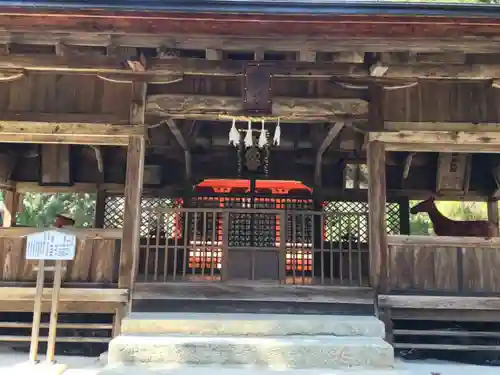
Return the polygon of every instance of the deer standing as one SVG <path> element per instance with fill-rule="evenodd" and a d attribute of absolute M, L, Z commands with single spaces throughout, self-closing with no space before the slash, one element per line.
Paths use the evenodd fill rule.
<path fill-rule="evenodd" d="M 437 236 L 477 237 L 484 237 L 489 238 L 498 236 L 498 227 L 493 223 L 487 220 L 461 221 L 451 220 L 440 213 L 436 206 L 434 197 L 431 197 L 426 200 L 412 207 L 410 211 L 411 214 L 415 214 L 424 212 L 428 214 L 433 225 L 434 231 Z"/>

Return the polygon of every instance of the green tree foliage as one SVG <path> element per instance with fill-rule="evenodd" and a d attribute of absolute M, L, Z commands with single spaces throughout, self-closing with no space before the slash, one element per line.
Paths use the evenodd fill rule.
<path fill-rule="evenodd" d="M 56 215 L 63 213 L 70 214 L 75 221 L 75 227 L 91 227 L 95 216 L 95 206 L 96 198 L 95 194 L 81 193 L 61 193 L 57 194 L 35 193 L 28 193 L 24 195 L 24 210 L 17 214 L 17 225 L 40 227 L 47 227 L 53 224 Z"/>

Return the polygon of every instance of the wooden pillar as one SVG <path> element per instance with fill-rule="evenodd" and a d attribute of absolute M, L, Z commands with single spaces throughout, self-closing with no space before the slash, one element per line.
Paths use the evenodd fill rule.
<path fill-rule="evenodd" d="M 135 280 L 136 268 L 138 261 L 140 234 L 141 210 L 141 201 L 143 184 L 145 149 L 145 139 L 141 136 L 130 136 L 129 141 L 127 155 L 125 190 L 124 196 L 125 202 L 123 232 L 121 245 L 118 287 L 131 289 Z M 130 123 L 133 125 L 144 124 L 146 93 L 147 86 L 145 83 L 135 82 L 132 85 L 133 94 L 130 112 Z"/>
<path fill-rule="evenodd" d="M 105 205 L 106 193 L 104 190 L 98 190 L 96 196 L 96 205 L 94 221 L 94 228 L 103 228 L 104 226 Z"/>
<path fill-rule="evenodd" d="M 487 208 L 488 220 L 496 225 L 497 229 L 499 226 L 499 217 L 498 204 L 498 200 L 494 198 L 490 198 L 487 202 Z"/>
<path fill-rule="evenodd" d="M 141 202 L 143 179 L 145 144 L 144 138 L 135 136 L 130 139 L 127 156 L 126 178 L 125 189 L 125 206 L 123 232 L 122 239 L 120 257 L 119 288 L 131 288 L 135 277 L 135 268 L 139 251 L 139 237 L 141 213 Z"/>
<path fill-rule="evenodd" d="M 402 198 L 398 200 L 399 206 L 399 214 L 400 230 L 400 234 L 403 235 L 409 235 L 410 233 L 410 216 L 409 199 L 407 198 Z"/>
<path fill-rule="evenodd" d="M 4 203 L 3 222 L 2 227 L 12 227 L 16 222 L 16 215 L 19 210 L 19 205 L 22 204 L 22 199 L 21 195 L 14 190 L 4 190 Z"/>
<path fill-rule="evenodd" d="M 370 278 L 372 287 L 378 292 L 385 291 L 387 287 L 388 267 L 388 258 L 387 235 L 385 212 L 386 210 L 386 180 L 385 157 L 385 151 L 384 144 L 378 141 L 368 142 L 367 151 L 368 183 L 368 197 L 369 215 L 368 219 L 369 227 L 370 272 Z"/>

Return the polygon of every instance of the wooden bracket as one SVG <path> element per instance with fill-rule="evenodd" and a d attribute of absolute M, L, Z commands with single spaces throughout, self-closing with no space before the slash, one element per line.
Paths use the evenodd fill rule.
<path fill-rule="evenodd" d="M 317 152 L 315 166 L 315 174 L 314 181 L 317 186 L 321 185 L 322 176 L 321 171 L 321 167 L 323 155 L 327 149 L 333 141 L 339 134 L 344 127 L 345 123 L 343 122 L 338 122 L 333 126 L 331 127 L 327 135 L 324 139 L 320 147 Z"/>
<path fill-rule="evenodd" d="M 190 180 L 192 174 L 191 161 L 191 154 L 189 146 L 185 139 L 185 138 L 176 123 L 172 118 L 168 118 L 165 120 L 170 130 L 176 139 L 177 141 L 184 151 L 185 161 L 185 168 L 186 180 Z"/>

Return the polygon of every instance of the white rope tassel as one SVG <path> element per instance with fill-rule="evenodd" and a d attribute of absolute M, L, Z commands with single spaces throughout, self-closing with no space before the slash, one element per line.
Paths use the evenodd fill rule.
<path fill-rule="evenodd" d="M 259 146 L 259 148 L 263 148 L 267 145 L 268 141 L 266 132 L 265 127 L 265 120 L 262 120 L 262 126 L 258 144 Z"/>
<path fill-rule="evenodd" d="M 278 117 L 277 124 L 274 135 L 273 139 L 273 143 L 274 145 L 279 146 L 280 144 L 281 131 L 280 126 L 280 121 Z"/>
<path fill-rule="evenodd" d="M 251 120 L 249 120 L 248 123 L 248 127 L 246 135 L 244 139 L 245 147 L 247 147 L 248 148 L 253 146 L 253 140 L 252 129 Z"/>
<path fill-rule="evenodd" d="M 233 117 L 232 124 L 229 134 L 229 144 L 231 144 L 236 147 L 237 147 L 240 141 L 240 135 L 235 125 L 236 121 L 235 117 L 234 119 Z"/>

